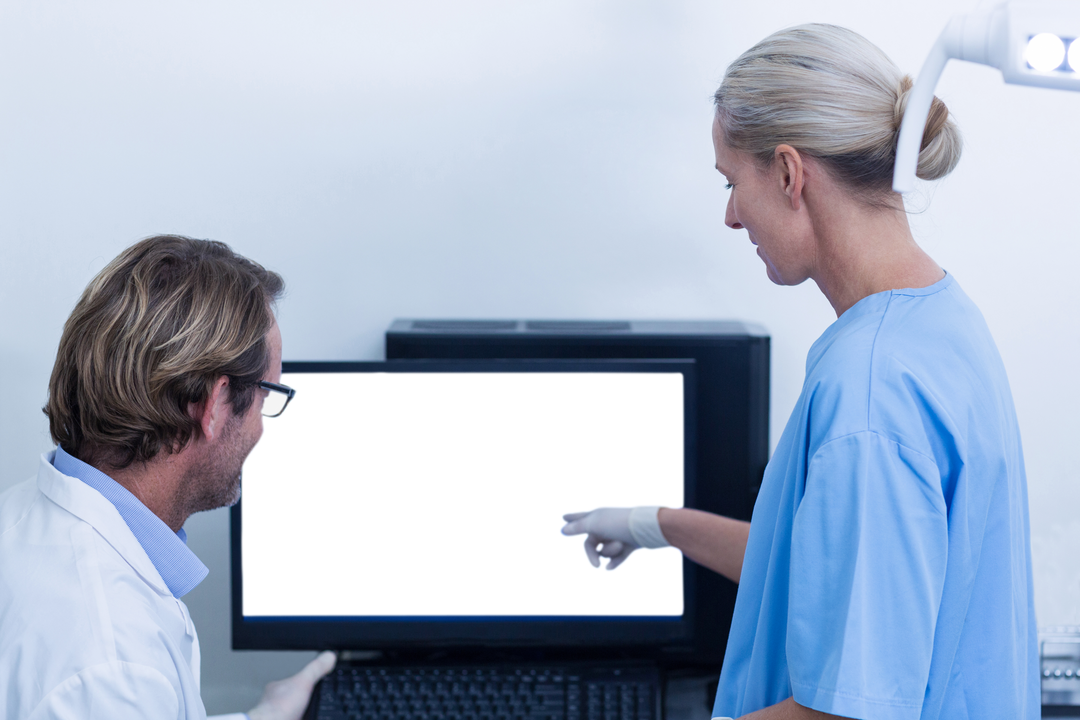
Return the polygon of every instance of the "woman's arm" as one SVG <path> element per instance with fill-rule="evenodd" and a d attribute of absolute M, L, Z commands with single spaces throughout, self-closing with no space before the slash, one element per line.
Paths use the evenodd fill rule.
<path fill-rule="evenodd" d="M 669 543 L 680 550 L 687 557 L 735 582 L 739 582 L 750 526 L 749 522 L 737 520 L 698 510 L 683 508 L 660 508 L 658 516 L 661 532 Z"/>
<path fill-rule="evenodd" d="M 842 717 L 817 711 L 800 705 L 793 698 L 789 698 L 780 703 L 743 716 L 740 720 L 824 720 Z"/>

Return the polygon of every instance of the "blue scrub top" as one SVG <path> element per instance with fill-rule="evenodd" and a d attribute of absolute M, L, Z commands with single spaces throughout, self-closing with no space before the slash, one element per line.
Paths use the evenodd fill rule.
<path fill-rule="evenodd" d="M 1026 483 L 1018 424 L 1004 367 L 982 315 L 950 275 L 930 287 L 890 291 L 868 296 L 844 313 L 810 348 L 803 391 L 766 471 L 753 515 L 732 626 L 713 715 L 737 717 L 793 697 L 799 704 L 827 713 L 865 720 L 1039 718 L 1040 702 L 1037 637 L 1033 601 Z"/>

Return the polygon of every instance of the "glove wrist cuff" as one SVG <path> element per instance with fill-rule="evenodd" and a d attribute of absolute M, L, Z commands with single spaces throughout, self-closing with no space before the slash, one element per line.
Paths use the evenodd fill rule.
<path fill-rule="evenodd" d="M 646 507 L 636 507 L 631 510 L 628 520 L 629 531 L 636 544 L 641 547 L 652 549 L 671 546 L 663 535 L 660 528 L 658 517 L 659 506 L 648 506 Z"/>

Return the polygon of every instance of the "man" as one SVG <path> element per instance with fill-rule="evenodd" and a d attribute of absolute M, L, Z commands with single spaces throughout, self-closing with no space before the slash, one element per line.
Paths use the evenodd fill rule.
<path fill-rule="evenodd" d="M 216 242 L 161 235 L 141 241 L 118 256 L 88 286 L 65 325 L 44 408 L 57 449 L 42 457 L 37 477 L 0 494 L 0 716 L 7 718 L 153 718 L 202 719 L 206 716 L 199 689 L 199 643 L 183 597 L 209 572 L 187 547 L 183 524 L 192 513 L 233 504 L 239 499 L 241 465 L 261 436 L 264 407 L 284 408 L 288 389 L 275 384 L 280 379 L 281 339 L 272 308 L 284 290 L 282 278 Z M 259 705 L 248 713 L 252 720 L 299 720 L 315 682 L 333 667 L 334 655 L 324 652 L 295 677 L 269 685 Z"/>

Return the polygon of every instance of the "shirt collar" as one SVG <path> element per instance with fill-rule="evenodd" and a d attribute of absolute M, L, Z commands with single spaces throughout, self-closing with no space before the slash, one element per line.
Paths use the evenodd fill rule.
<path fill-rule="evenodd" d="M 174 597 L 180 598 L 197 586 L 208 574 L 208 569 L 186 545 L 186 533 L 182 528 L 175 533 L 128 490 L 101 471 L 65 452 L 62 448 L 58 447 L 53 460 L 53 467 L 62 474 L 78 479 L 96 490 L 113 504 L 159 573 Z"/>

